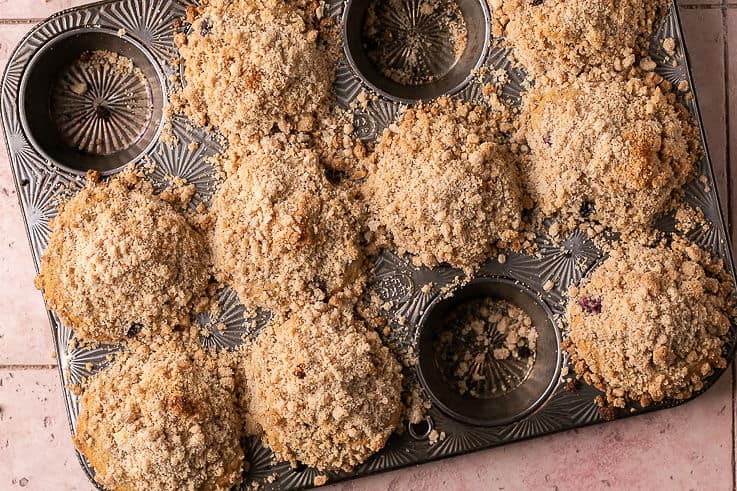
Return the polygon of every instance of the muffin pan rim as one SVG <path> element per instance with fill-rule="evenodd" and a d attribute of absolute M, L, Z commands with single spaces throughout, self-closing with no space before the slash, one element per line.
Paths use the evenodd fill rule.
<path fill-rule="evenodd" d="M 552 310 L 542 298 L 521 281 L 498 275 L 476 276 L 467 283 L 460 286 L 447 296 L 438 296 L 427 307 L 419 323 L 416 339 L 414 344 L 418 349 L 420 359 L 416 367 L 419 379 L 424 389 L 439 409 L 451 417 L 465 423 L 477 426 L 487 426 L 492 427 L 512 424 L 532 414 L 550 398 L 559 382 L 563 355 L 560 345 L 562 341 L 562 333 L 557 324 Z M 454 295 L 474 286 L 485 284 L 495 284 L 517 290 L 525 297 L 536 304 L 546 317 L 547 322 L 543 329 L 552 329 L 556 343 L 554 356 L 555 364 L 552 375 L 545 385 L 542 391 L 524 410 L 504 418 L 489 419 L 463 414 L 452 415 L 455 411 L 448 407 L 432 390 L 423 369 L 422 345 L 420 341 L 423 335 L 430 336 L 428 322 L 431 312 L 441 303 L 452 300 Z M 529 315 L 528 308 L 509 300 L 505 300 L 522 310 Z M 534 324 L 538 331 L 538 350 L 541 350 L 540 337 L 540 325 Z M 527 380 L 523 381 L 508 393 L 520 388 Z M 468 298 L 494 298 L 494 294 L 486 296 Z M 531 371 L 525 376 L 525 380 L 531 375 Z M 496 402 L 498 399 L 490 399 Z"/>
<path fill-rule="evenodd" d="M 128 43 L 143 54 L 150 63 L 154 70 L 155 80 L 162 93 L 162 97 L 166 98 L 167 90 L 160 64 L 145 45 L 137 39 L 131 36 L 121 36 L 111 28 L 99 26 L 81 26 L 61 32 L 52 37 L 35 52 L 29 59 L 20 82 L 19 90 L 19 99 L 27 93 L 30 80 L 29 71 L 42 61 L 43 55 L 47 54 L 47 50 L 53 49 L 55 43 L 61 43 L 78 34 L 82 35 L 102 33 L 111 37 L 118 36 L 124 43 Z M 84 176 L 86 172 L 70 166 L 53 158 L 44 150 L 36 137 L 30 129 L 29 116 L 24 103 L 19 100 L 18 109 L 22 128 L 29 142 L 47 161 L 52 162 L 69 173 Z M 166 122 L 163 111 L 159 122 L 153 121 L 154 114 L 147 124 L 155 124 L 150 141 L 128 162 L 117 166 L 111 169 L 99 171 L 101 175 L 106 176 L 115 174 L 131 163 L 138 161 L 155 147 Z M 164 102 L 162 110 L 167 106 Z"/>

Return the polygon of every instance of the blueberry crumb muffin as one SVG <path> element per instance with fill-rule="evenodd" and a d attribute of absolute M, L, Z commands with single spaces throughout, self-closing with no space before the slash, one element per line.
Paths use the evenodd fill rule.
<path fill-rule="evenodd" d="M 274 323 L 261 333 L 247 354 L 245 368 L 248 395 L 247 412 L 251 427 L 263 430 L 263 440 L 275 453 L 278 458 L 289 461 L 293 466 L 300 462 L 324 471 L 337 470 L 349 471 L 381 449 L 400 422 L 402 411 L 401 396 L 402 378 L 400 365 L 382 343 L 376 332 L 367 329 L 348 312 L 317 304 L 294 314 L 283 324 Z"/>
<path fill-rule="evenodd" d="M 193 313 L 207 304 L 207 287 L 209 282 L 208 253 L 204 237 L 190 225 L 179 210 L 154 192 L 153 185 L 134 167 L 130 167 L 108 181 L 100 181 L 98 175 L 90 172 L 86 187 L 60 207 L 59 215 L 50 222 L 51 232 L 48 245 L 42 257 L 40 273 L 36 279 L 36 287 L 44 292 L 45 299 L 67 327 L 73 329 L 78 339 L 85 341 L 115 343 L 137 335 L 145 336 L 162 335 L 189 324 Z"/>
<path fill-rule="evenodd" d="M 145 345 L 138 344 L 130 350 L 119 353 L 111 367 L 93 376 L 80 400 L 81 407 L 74 439 L 76 445 L 94 468 L 96 481 L 111 490 L 227 490 L 241 482 L 244 463 L 244 455 L 239 443 L 242 425 L 236 406 L 233 368 L 193 345 L 184 350 L 181 343 L 159 346 L 155 352 Z"/>
<path fill-rule="evenodd" d="M 627 400 L 637 400 L 643 407 L 668 398 L 685 399 L 703 388 L 705 379 L 726 365 L 722 350 L 734 313 L 734 303 L 732 285 L 721 263 L 696 246 L 677 239 L 669 246 L 661 245 L 653 247 L 631 244 L 618 248 L 579 286 L 570 288 L 566 319 L 570 331 L 565 346 L 572 355 L 576 371 L 585 381 L 606 392 L 607 403 L 623 408 Z"/>

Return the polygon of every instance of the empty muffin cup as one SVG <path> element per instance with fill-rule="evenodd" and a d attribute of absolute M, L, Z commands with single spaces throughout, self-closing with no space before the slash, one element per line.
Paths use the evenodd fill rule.
<path fill-rule="evenodd" d="M 560 344 L 561 336 L 549 309 L 542 300 L 524 285 L 506 278 L 478 278 L 459 288 L 450 298 L 439 298 L 432 302 L 421 319 L 417 342 L 419 353 L 418 373 L 420 381 L 434 403 L 446 414 L 465 423 L 486 426 L 509 424 L 530 414 L 548 398 L 559 380 L 561 360 Z"/>
<path fill-rule="evenodd" d="M 163 123 L 165 88 L 163 76 L 157 64 L 145 48 L 130 36 L 121 36 L 110 30 L 98 28 L 80 28 L 60 34 L 41 48 L 30 61 L 21 81 L 19 100 L 21 123 L 30 142 L 51 162 L 74 172 L 82 173 L 91 169 L 103 172 L 109 172 L 135 161 L 154 146 Z"/>
<path fill-rule="evenodd" d="M 343 16 L 344 47 L 349 65 L 365 84 L 381 95 L 398 102 L 409 103 L 420 100 L 429 100 L 460 91 L 474 75 L 474 71 L 482 66 L 487 52 L 490 35 L 490 16 L 486 0 L 347 0 Z"/>

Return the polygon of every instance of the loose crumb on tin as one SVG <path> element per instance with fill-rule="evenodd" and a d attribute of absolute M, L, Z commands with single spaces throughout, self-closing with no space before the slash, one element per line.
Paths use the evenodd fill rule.
<path fill-rule="evenodd" d="M 402 0 L 375 0 L 369 3 L 362 30 L 362 39 L 366 54 L 375 67 L 387 78 L 401 85 L 423 85 L 431 83 L 445 76 L 455 65 L 465 51 L 468 37 L 467 26 L 458 2 L 454 0 L 421 0 L 410 5 Z"/>
<path fill-rule="evenodd" d="M 466 394 L 476 398 L 487 398 L 497 396 L 515 388 L 522 382 L 531 369 L 536 356 L 537 331 L 529 315 L 520 308 L 504 300 L 491 298 L 485 298 L 466 302 L 452 310 L 443 322 L 446 327 L 438 335 L 433 348 L 445 379 L 462 395 Z M 513 364 L 516 370 L 498 370 L 498 365 Z M 522 376 L 508 376 L 514 373 Z"/>

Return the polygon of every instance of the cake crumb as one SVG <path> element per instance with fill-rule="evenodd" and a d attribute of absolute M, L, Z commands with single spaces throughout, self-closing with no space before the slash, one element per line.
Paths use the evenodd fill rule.
<path fill-rule="evenodd" d="M 675 55 L 676 43 L 675 39 L 671 37 L 670 37 L 663 39 L 662 44 L 663 48 L 665 51 L 669 56 L 673 56 Z"/>
<path fill-rule="evenodd" d="M 645 57 L 641 59 L 639 67 L 645 71 L 653 71 L 657 66 L 657 64 L 649 57 Z"/>

